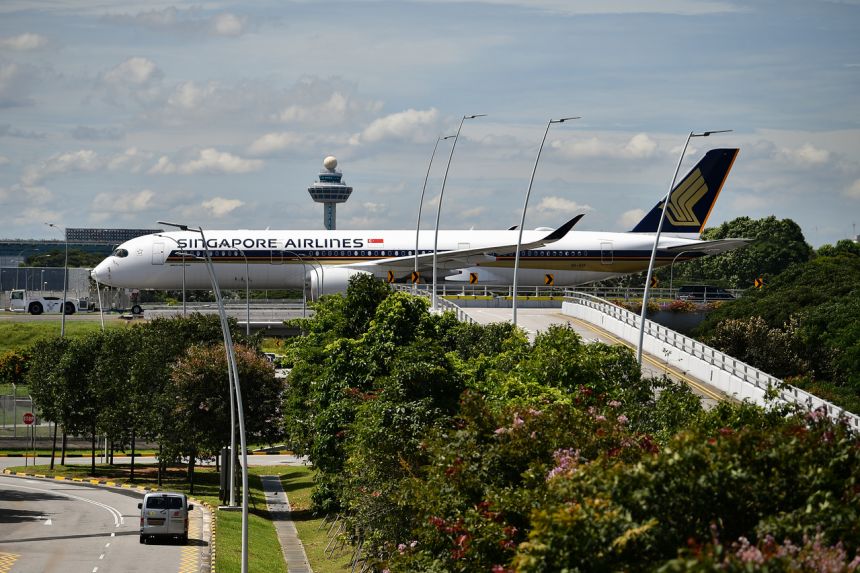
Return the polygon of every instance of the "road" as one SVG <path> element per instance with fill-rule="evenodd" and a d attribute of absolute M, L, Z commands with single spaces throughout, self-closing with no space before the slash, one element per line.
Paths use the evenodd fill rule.
<path fill-rule="evenodd" d="M 99 487 L 89 487 L 64 481 L 33 479 L 0 475 L 0 571 L 58 573 L 158 572 L 196 573 L 209 570 L 208 557 L 208 518 L 204 509 L 196 507 L 190 514 L 189 529 L 189 544 L 185 546 L 169 543 L 139 544 L 139 512 L 137 505 L 142 499 L 142 493 Z"/>

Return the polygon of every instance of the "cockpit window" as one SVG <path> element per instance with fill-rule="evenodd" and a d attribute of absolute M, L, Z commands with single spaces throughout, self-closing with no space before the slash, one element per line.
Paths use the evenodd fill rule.
<path fill-rule="evenodd" d="M 115 256 L 120 258 L 127 257 L 129 253 L 128 252 L 127 250 L 122 248 L 118 248 L 113 251 L 112 256 Z"/>

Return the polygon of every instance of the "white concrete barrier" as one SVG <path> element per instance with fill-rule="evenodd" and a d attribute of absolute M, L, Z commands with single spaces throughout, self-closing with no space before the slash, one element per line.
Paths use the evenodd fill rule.
<path fill-rule="evenodd" d="M 728 396 L 762 405 L 776 399 L 787 403 L 798 404 L 810 410 L 821 410 L 834 420 L 842 418 L 854 429 L 860 431 L 860 417 L 839 407 L 686 336 L 646 319 L 642 351 L 657 357 L 662 357 L 669 363 L 696 378 L 708 383 Z M 597 325 L 621 339 L 634 345 L 638 345 L 640 316 L 602 299 L 584 293 L 568 292 L 562 307 L 562 313 Z"/>

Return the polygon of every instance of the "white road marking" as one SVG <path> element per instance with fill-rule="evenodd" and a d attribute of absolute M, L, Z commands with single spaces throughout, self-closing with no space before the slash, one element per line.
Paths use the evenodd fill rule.
<path fill-rule="evenodd" d="M 49 489 L 24 486 L 25 485 L 14 484 L 18 487 L 25 489 L 27 489 L 60 495 L 86 502 L 101 507 L 111 513 L 117 528 L 125 522 L 121 512 L 115 508 L 106 504 L 97 501 L 61 491 Z"/>

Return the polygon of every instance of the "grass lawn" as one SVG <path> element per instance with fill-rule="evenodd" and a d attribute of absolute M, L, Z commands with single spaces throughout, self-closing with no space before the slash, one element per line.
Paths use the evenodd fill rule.
<path fill-rule="evenodd" d="M 60 316 L 57 314 L 57 321 L 0 321 L 0 354 L 13 350 L 23 350 L 29 346 L 38 339 L 59 336 L 60 330 Z M 65 334 L 69 337 L 81 336 L 87 333 L 100 330 L 101 326 L 98 320 L 88 321 L 81 321 L 67 320 L 65 326 Z M 105 323 L 106 328 L 128 328 L 130 323 L 112 320 Z"/>

